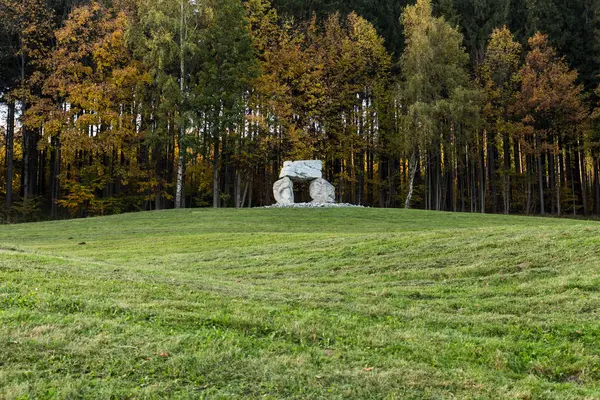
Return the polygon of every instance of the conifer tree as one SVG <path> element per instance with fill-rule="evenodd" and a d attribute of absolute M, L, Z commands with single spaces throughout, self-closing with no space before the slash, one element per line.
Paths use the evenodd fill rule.
<path fill-rule="evenodd" d="M 184 0 L 175 1 L 161 0 L 140 0 L 137 23 L 132 26 L 131 41 L 136 48 L 136 56 L 142 58 L 152 74 L 160 95 L 155 105 L 161 107 L 155 116 L 161 129 L 173 131 L 172 127 L 176 125 L 178 151 L 175 198 L 175 208 L 185 207 L 185 176 L 186 156 L 189 140 L 186 133 L 191 117 L 191 107 L 190 94 L 195 90 L 193 77 L 198 65 L 202 30 L 205 28 L 204 2 L 192 2 Z M 177 110 L 177 116 L 169 115 L 171 110 Z"/>
<path fill-rule="evenodd" d="M 209 0 L 207 4 L 209 17 L 201 51 L 201 62 L 197 77 L 196 101 L 204 113 L 213 144 L 213 207 L 218 208 L 220 205 L 221 189 L 219 180 L 222 166 L 229 168 L 232 160 L 232 152 L 239 152 L 244 133 L 243 131 L 245 110 L 248 102 L 251 81 L 256 72 L 256 60 L 243 5 L 237 0 Z"/>

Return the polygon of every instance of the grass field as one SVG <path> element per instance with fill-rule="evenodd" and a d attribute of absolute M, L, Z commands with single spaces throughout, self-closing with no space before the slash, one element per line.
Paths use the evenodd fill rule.
<path fill-rule="evenodd" d="M 416 211 L 361 209 L 190 210 L 143 213 L 103 218 L 0 227 L 0 399 L 89 398 L 264 398 L 529 399 L 600 399 L 600 223 L 537 218 L 432 213 Z"/>

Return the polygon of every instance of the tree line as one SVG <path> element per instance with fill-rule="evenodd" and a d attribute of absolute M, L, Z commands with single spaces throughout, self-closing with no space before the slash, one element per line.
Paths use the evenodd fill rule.
<path fill-rule="evenodd" d="M 326 179 L 335 184 L 338 201 L 378 207 L 407 207 L 447 211 L 568 215 L 600 215 L 600 133 L 598 126 L 599 1 L 577 0 L 566 9 L 558 1 L 532 2 L 461 0 L 419 0 L 410 3 L 384 0 L 376 7 L 359 0 L 341 2 L 278 0 L 126 0 L 102 1 L 0 0 L 0 101 L 5 111 L 1 126 L 0 195 L 4 196 L 3 219 L 11 221 L 113 214 L 128 211 L 194 207 L 250 207 L 273 204 L 272 185 L 286 159 L 323 159 Z M 308 200 L 302 191 L 297 198 Z"/>

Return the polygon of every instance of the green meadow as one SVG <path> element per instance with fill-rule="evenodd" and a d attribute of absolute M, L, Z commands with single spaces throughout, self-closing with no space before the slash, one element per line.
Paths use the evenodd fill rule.
<path fill-rule="evenodd" d="M 168 210 L 99 218 L 0 227 L 0 399 L 145 399 L 162 398 L 255 399 L 600 399 L 600 223 L 573 220 L 368 209 Z"/>

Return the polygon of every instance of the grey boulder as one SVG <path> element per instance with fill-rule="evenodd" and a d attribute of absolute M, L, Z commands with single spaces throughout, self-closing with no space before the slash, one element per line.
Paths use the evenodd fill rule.
<path fill-rule="evenodd" d="M 287 177 L 295 181 L 311 181 L 315 179 L 322 179 L 322 161 L 318 160 L 304 160 L 302 161 L 285 161 L 280 174 L 280 178 Z"/>
<path fill-rule="evenodd" d="M 310 195 L 314 203 L 323 203 L 321 204 L 335 203 L 335 187 L 325 179 L 320 178 L 312 181 L 310 185 Z"/>
<path fill-rule="evenodd" d="M 294 199 L 293 182 L 289 177 L 285 177 L 277 181 L 273 186 L 273 193 L 277 204 L 282 205 L 289 205 L 294 204 Z"/>

